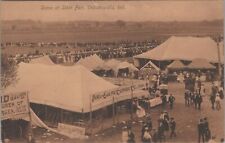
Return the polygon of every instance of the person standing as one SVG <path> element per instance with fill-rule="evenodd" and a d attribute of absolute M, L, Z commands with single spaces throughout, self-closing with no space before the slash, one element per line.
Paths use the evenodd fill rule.
<path fill-rule="evenodd" d="M 202 142 L 201 141 L 201 138 L 203 143 L 205 142 L 204 133 L 204 126 L 203 121 L 201 118 L 198 124 L 198 143 Z"/>
<path fill-rule="evenodd" d="M 146 126 L 143 136 L 143 141 L 142 139 L 143 143 L 151 143 L 152 137 L 150 133 L 148 128 Z"/>
<path fill-rule="evenodd" d="M 209 124 L 207 118 L 205 117 L 203 122 L 204 128 L 204 132 L 205 140 L 208 141 L 211 137 L 211 133 L 209 128 Z"/>
<path fill-rule="evenodd" d="M 162 120 L 157 121 L 159 122 L 158 132 L 158 136 L 159 142 L 162 142 L 163 138 L 165 141 L 165 137 L 164 132 L 165 130 Z"/>
<path fill-rule="evenodd" d="M 215 108 L 215 101 L 216 97 L 213 93 L 210 97 L 210 99 L 212 106 L 213 111 Z"/>
<path fill-rule="evenodd" d="M 164 108 L 165 110 L 167 102 L 167 98 L 166 95 L 162 95 L 161 97 L 163 110 Z"/>
<path fill-rule="evenodd" d="M 171 94 L 170 93 L 169 99 L 170 109 L 173 109 L 173 105 L 175 100 L 175 97 Z"/>
<path fill-rule="evenodd" d="M 135 136 L 131 129 L 131 127 L 129 127 L 128 132 L 128 139 L 127 143 L 135 143 Z"/>
<path fill-rule="evenodd" d="M 127 143 L 128 139 L 128 133 L 126 125 L 124 128 L 123 126 L 122 135 L 122 143 Z"/>
<path fill-rule="evenodd" d="M 176 123 L 173 117 L 170 119 L 170 127 L 171 133 L 170 134 L 170 138 L 175 137 L 176 137 L 176 132 L 175 131 L 176 127 Z"/>
<path fill-rule="evenodd" d="M 189 92 L 190 91 L 186 90 L 184 96 L 185 102 L 185 106 L 189 106 Z"/>
<path fill-rule="evenodd" d="M 193 100 L 194 100 L 195 109 L 197 109 L 198 102 L 197 101 L 197 94 L 198 93 L 194 92 L 194 96 Z"/>
<path fill-rule="evenodd" d="M 201 95 L 197 94 L 196 99 L 197 104 L 199 111 L 201 108 L 201 104 L 203 100 Z"/>
<path fill-rule="evenodd" d="M 217 92 L 215 100 L 216 105 L 216 109 L 219 110 L 221 109 L 220 99 L 221 101 L 219 94 Z"/>

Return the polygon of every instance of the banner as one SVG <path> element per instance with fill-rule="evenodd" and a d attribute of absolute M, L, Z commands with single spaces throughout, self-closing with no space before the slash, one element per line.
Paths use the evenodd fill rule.
<path fill-rule="evenodd" d="M 58 123 L 58 126 L 57 130 L 61 133 L 71 138 L 76 138 L 80 137 L 85 136 L 85 128 L 80 127 L 72 125 L 65 124 L 61 123 Z"/>
<path fill-rule="evenodd" d="M 21 92 L 19 93 L 15 93 L 11 94 L 1 95 L 1 120 L 12 119 L 19 119 L 25 116 L 28 116 L 29 114 L 29 109 L 28 96 L 26 92 Z"/>
<path fill-rule="evenodd" d="M 134 91 L 138 89 L 142 89 L 146 88 L 146 82 L 140 82 L 142 83 L 138 83 L 130 86 L 124 86 L 117 88 L 113 90 L 110 90 L 102 92 L 97 93 L 93 95 L 92 96 L 92 101 L 91 101 L 93 104 L 102 103 L 103 100 L 112 101 L 113 97 L 115 96 L 120 97 L 118 96 L 125 94 L 123 93 L 131 93 L 131 89 L 132 90 Z M 126 98 L 128 99 L 132 98 L 130 97 L 130 96 Z M 131 94 L 127 94 L 129 95 Z M 118 97 L 117 99 L 119 99 Z"/>

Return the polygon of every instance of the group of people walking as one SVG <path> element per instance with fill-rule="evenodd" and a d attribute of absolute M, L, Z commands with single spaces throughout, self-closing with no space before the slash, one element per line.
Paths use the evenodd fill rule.
<path fill-rule="evenodd" d="M 219 88 L 213 84 L 212 86 L 210 99 L 212 106 L 213 111 L 214 109 L 219 110 L 221 109 L 221 102 L 220 104 L 221 101 L 224 97 L 223 88 L 221 87 Z"/>
<path fill-rule="evenodd" d="M 161 142 L 159 143 L 166 141 L 167 138 L 176 138 L 177 134 L 176 133 L 176 122 L 174 118 L 169 116 L 168 112 L 166 111 L 162 111 L 160 115 L 157 128 L 153 128 L 152 120 L 150 116 L 146 115 L 145 117 L 145 121 L 142 126 L 141 132 L 141 136 L 140 140 L 144 143 L 154 143 Z M 185 106 L 189 107 L 192 106 L 196 109 L 201 110 L 201 106 L 203 102 L 203 96 L 206 96 L 205 92 L 206 93 L 204 88 L 202 88 L 202 84 L 199 84 L 194 90 L 186 89 L 184 94 Z M 200 119 L 198 125 L 197 123 L 198 138 L 198 142 L 204 142 L 213 143 L 215 136 L 211 136 L 211 131 L 210 131 L 208 119 L 206 117 L 201 119 Z M 219 88 L 213 84 L 211 94 L 209 98 L 212 104 L 212 109 L 214 110 L 215 109 L 220 110 L 221 107 L 220 102 L 224 97 L 222 88 Z M 162 101 L 162 106 L 163 110 L 165 110 L 167 105 L 168 103 L 169 105 L 169 109 L 172 110 L 176 99 L 175 98 L 172 94 L 168 95 L 164 94 L 160 96 Z M 130 126 L 123 131 L 123 142 L 128 143 L 134 143 L 135 141 L 135 135 L 132 130 Z M 124 134 L 128 135 L 124 138 Z"/>
<path fill-rule="evenodd" d="M 170 130 L 169 137 L 169 138 L 173 138 L 176 137 L 176 122 L 174 118 L 173 117 L 169 117 L 169 115 L 167 111 L 165 111 L 161 113 L 159 118 L 158 121 L 158 127 L 157 129 L 153 128 L 152 120 L 150 116 L 148 115 L 146 116 L 145 121 L 142 126 L 141 133 L 141 139 L 142 143 L 155 143 L 159 142 L 160 143 L 164 141 L 166 141 L 166 136 Z M 135 135 L 133 132 L 131 127 L 124 126 L 122 133 L 122 141 L 125 143 L 135 143 Z"/>
<path fill-rule="evenodd" d="M 197 92 L 198 91 L 193 92 L 189 90 L 186 90 L 184 94 L 185 104 L 185 106 L 190 107 L 188 106 L 194 105 L 195 109 L 201 110 L 201 105 L 203 101 L 203 97 L 202 97 L 201 93 Z"/>
<path fill-rule="evenodd" d="M 198 127 L 198 142 L 200 143 L 202 141 L 204 143 L 204 142 L 208 142 L 211 137 L 211 132 L 209 128 L 209 124 L 207 119 L 206 117 L 204 118 L 199 120 Z"/>

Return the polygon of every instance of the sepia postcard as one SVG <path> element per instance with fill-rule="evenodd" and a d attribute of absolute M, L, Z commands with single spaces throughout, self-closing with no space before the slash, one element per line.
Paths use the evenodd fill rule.
<path fill-rule="evenodd" d="M 150 0 L 148 1 L 2 1 L 0 6 L 1 80 L 1 142 L 7 143 L 153 143 L 224 143 L 225 132 L 224 111 L 224 0 Z"/>

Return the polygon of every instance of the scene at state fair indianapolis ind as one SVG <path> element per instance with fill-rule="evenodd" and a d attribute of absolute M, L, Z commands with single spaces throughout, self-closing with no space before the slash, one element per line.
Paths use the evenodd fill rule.
<path fill-rule="evenodd" d="M 224 38 L 223 33 L 224 29 L 223 0 L 209 1 L 198 0 L 194 1 L 172 1 L 113 1 L 55 2 L 51 1 L 19 2 L 9 2 L 5 1 L 1 3 L 1 142 L 6 143 L 174 143 L 224 143 L 224 130 L 225 126 L 224 115 Z"/>

